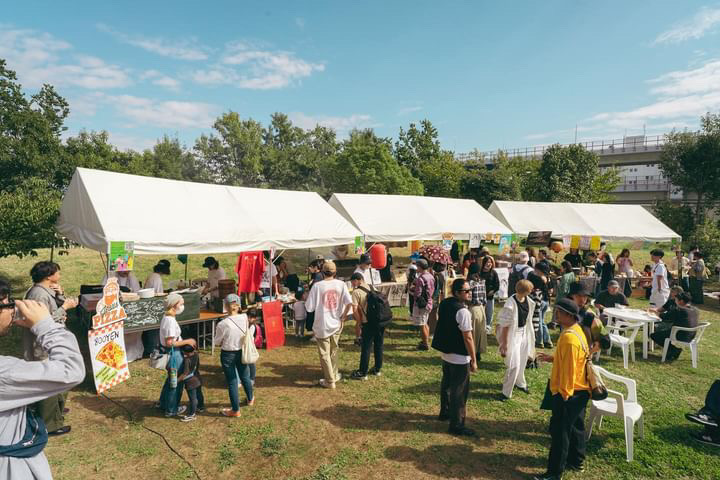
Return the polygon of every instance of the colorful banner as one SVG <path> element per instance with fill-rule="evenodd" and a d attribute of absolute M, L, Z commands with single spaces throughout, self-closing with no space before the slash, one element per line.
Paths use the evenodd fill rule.
<path fill-rule="evenodd" d="M 120 242 L 111 241 L 110 243 L 108 255 L 108 268 L 110 272 L 123 271 L 129 271 L 133 270 L 134 262 L 134 242 L 118 241 Z"/>
<path fill-rule="evenodd" d="M 591 241 L 591 237 L 589 236 L 581 236 L 580 239 L 580 247 L 578 247 L 582 250 L 588 250 L 590 249 Z"/>
<path fill-rule="evenodd" d="M 422 241 L 418 240 L 415 240 L 411 242 L 411 249 L 410 247 L 411 253 L 418 252 L 422 246 Z"/>
<path fill-rule="evenodd" d="M 469 248 L 479 248 L 481 244 L 481 240 L 482 236 L 481 234 L 471 234 L 469 240 Z"/>
<path fill-rule="evenodd" d="M 502 253 L 505 253 L 509 251 L 511 247 L 512 239 L 513 241 L 512 235 L 501 235 L 499 239 L 498 246 L 498 251 Z"/>
<path fill-rule="evenodd" d="M 274 301 L 272 302 L 266 302 L 262 304 L 263 323 L 265 330 L 266 347 L 268 350 L 283 346 L 285 342 L 285 334 L 282 314 L 283 304 L 279 301 Z"/>
<path fill-rule="evenodd" d="M 93 329 L 99 328 L 109 324 L 121 321 L 127 318 L 125 310 L 120 303 L 120 291 L 116 277 L 110 277 L 103 289 L 103 296 L 98 302 L 96 306 L 96 314 L 92 318 Z"/>
<path fill-rule="evenodd" d="M 568 235 L 564 235 L 562 239 L 564 249 L 567 250 L 570 248 L 571 248 L 572 238 L 572 237 Z"/>
<path fill-rule="evenodd" d="M 89 349 L 95 386 L 98 394 L 103 392 L 126 380 L 130 377 L 124 341 L 124 322 L 116 322 L 104 327 L 88 331 Z"/>
<path fill-rule="evenodd" d="M 593 236 L 591 237 L 590 246 L 590 250 L 592 250 L 596 251 L 600 250 L 601 244 L 601 237 L 599 236 Z"/>
<path fill-rule="evenodd" d="M 443 233 L 442 236 L 442 245 L 444 250 L 449 251 L 452 249 L 452 245 L 454 237 L 453 233 Z"/>
<path fill-rule="evenodd" d="M 356 255 L 360 255 L 365 253 L 365 240 L 364 236 L 357 236 L 354 240 L 354 251 Z"/>

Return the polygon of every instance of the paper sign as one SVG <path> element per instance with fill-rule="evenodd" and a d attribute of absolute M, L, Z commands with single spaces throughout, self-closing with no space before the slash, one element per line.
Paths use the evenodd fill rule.
<path fill-rule="evenodd" d="M 285 334 L 282 316 L 283 303 L 279 301 L 274 301 L 272 302 L 266 302 L 262 304 L 263 322 L 265 333 L 266 347 L 268 350 L 279 347 L 284 345 L 285 341 Z"/>
<path fill-rule="evenodd" d="M 564 235 L 562 239 L 563 243 L 563 247 L 566 251 L 567 250 L 570 248 L 571 248 L 571 240 L 572 240 L 571 236 L 567 235 Z"/>
<path fill-rule="evenodd" d="M 572 236 L 571 237 L 571 241 L 570 248 L 575 249 L 579 249 L 580 247 L 580 243 L 581 239 L 580 236 L 574 235 Z"/>
<path fill-rule="evenodd" d="M 116 322 L 104 327 L 88 331 L 89 349 L 96 391 L 99 394 L 126 380 L 130 377 L 124 340 L 124 322 Z"/>
<path fill-rule="evenodd" d="M 365 243 L 364 236 L 357 236 L 354 240 L 354 251 L 356 255 L 360 255 L 365 253 Z"/>
<path fill-rule="evenodd" d="M 116 277 L 110 277 L 103 289 L 103 296 L 98 302 L 96 306 L 96 314 L 92 318 L 93 329 L 99 328 L 113 323 L 121 321 L 127 318 L 125 310 L 120 303 L 120 291 Z"/>
<path fill-rule="evenodd" d="M 591 237 L 590 246 L 590 250 L 600 250 L 601 242 L 601 237 L 597 236 L 593 236 Z"/>
<path fill-rule="evenodd" d="M 129 242 L 121 241 L 117 242 L 111 241 L 110 243 L 108 255 L 108 268 L 110 272 L 125 271 L 129 271 L 133 270 L 134 262 L 134 242 Z"/>
<path fill-rule="evenodd" d="M 580 239 L 580 247 L 578 247 L 582 250 L 590 250 L 591 238 L 590 236 L 581 236 Z"/>
<path fill-rule="evenodd" d="M 447 232 L 442 234 L 442 245 L 444 250 L 449 251 L 452 249 L 452 245 L 454 237 L 453 233 L 449 233 Z"/>
<path fill-rule="evenodd" d="M 469 248 L 479 248 L 481 243 L 481 237 L 483 237 L 479 234 L 471 234 L 469 240 Z"/>
<path fill-rule="evenodd" d="M 411 242 L 411 252 L 418 252 L 422 245 L 422 241 L 416 240 L 415 240 Z"/>
<path fill-rule="evenodd" d="M 512 236 L 510 235 L 503 235 L 499 237 L 498 247 L 498 251 L 502 253 L 505 253 L 510 250 L 511 245 L 512 241 Z"/>
<path fill-rule="evenodd" d="M 496 268 L 494 269 L 498 276 L 499 284 L 499 288 L 497 292 L 498 298 L 503 299 L 508 298 L 509 278 L 510 272 L 508 268 Z"/>

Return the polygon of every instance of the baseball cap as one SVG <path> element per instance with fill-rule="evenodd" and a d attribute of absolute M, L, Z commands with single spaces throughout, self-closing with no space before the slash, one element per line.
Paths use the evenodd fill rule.
<path fill-rule="evenodd" d="M 577 294 L 586 296 L 590 296 L 590 293 L 586 288 L 581 282 L 574 282 L 570 284 L 568 295 L 569 296 L 575 295 Z"/>
<path fill-rule="evenodd" d="M 337 268 L 335 264 L 332 260 L 326 260 L 323 265 L 322 271 L 325 272 L 331 273 L 335 273 L 337 272 Z"/>
<path fill-rule="evenodd" d="M 616 281 L 616 280 L 612 280 L 608 283 L 608 287 L 619 287 L 619 282 Z"/>
<path fill-rule="evenodd" d="M 215 258 L 211 256 L 207 257 L 206 257 L 202 266 L 204 267 L 202 268 L 207 268 L 215 265 L 217 262 Z"/>
<path fill-rule="evenodd" d="M 579 309 L 576 303 L 570 299 L 566 298 L 562 298 L 556 302 L 556 308 L 557 308 L 575 317 L 580 322 Z"/>
<path fill-rule="evenodd" d="M 237 294 L 231 293 L 226 296 L 224 301 L 229 304 L 233 303 L 240 304 L 241 304 L 241 300 L 239 296 Z"/>
<path fill-rule="evenodd" d="M 417 260 L 416 264 L 418 268 L 423 268 L 421 269 L 427 270 L 429 267 L 427 260 L 421 258 Z"/>
<path fill-rule="evenodd" d="M 359 263 L 360 264 L 371 264 L 371 257 L 367 254 L 363 254 L 360 256 Z"/>

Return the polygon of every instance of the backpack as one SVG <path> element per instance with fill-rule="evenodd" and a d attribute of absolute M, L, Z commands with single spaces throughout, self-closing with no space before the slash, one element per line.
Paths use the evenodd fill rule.
<path fill-rule="evenodd" d="M 516 293 L 516 284 L 521 280 L 526 278 L 525 272 L 533 268 L 527 265 L 523 268 L 518 271 L 517 264 L 511 268 L 511 272 L 509 276 L 508 283 L 508 297 L 509 297 Z"/>
<path fill-rule="evenodd" d="M 430 297 L 430 293 L 425 282 L 421 286 L 421 291 L 419 296 L 415 297 L 414 305 L 421 309 L 425 309 L 429 303 Z M 420 276 L 417 277 L 420 278 Z"/>
<path fill-rule="evenodd" d="M 374 290 L 369 290 L 363 287 L 358 287 L 367 294 L 367 321 L 369 325 L 380 327 L 385 327 L 390 324 L 393 318 L 392 311 L 387 296 Z"/>

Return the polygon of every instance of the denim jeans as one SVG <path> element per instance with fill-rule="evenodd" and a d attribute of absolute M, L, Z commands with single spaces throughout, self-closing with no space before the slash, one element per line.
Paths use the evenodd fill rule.
<path fill-rule="evenodd" d="M 494 309 L 494 298 L 488 298 L 485 307 L 486 321 L 486 325 L 487 327 L 491 327 L 492 325 Z"/>
<path fill-rule="evenodd" d="M 232 409 L 234 411 L 239 411 L 239 383 L 241 383 L 245 392 L 248 401 L 252 401 L 253 397 L 253 388 L 250 373 L 250 365 L 242 364 L 242 350 L 238 351 L 221 351 L 220 359 L 222 368 L 226 378 Z"/>
<path fill-rule="evenodd" d="M 370 355 L 371 349 L 374 344 L 374 358 L 375 362 L 374 367 L 375 371 L 380 371 L 382 367 L 383 357 L 384 327 L 370 326 L 366 324 L 362 324 L 362 335 L 361 354 L 359 371 L 363 374 L 367 374 L 369 365 Z"/>
<path fill-rule="evenodd" d="M 542 344 L 549 345 L 551 341 L 548 328 L 545 322 L 545 318 L 548 307 L 548 302 L 543 300 L 535 307 L 540 309 L 540 316 L 539 327 L 537 331 L 535 332 L 536 336 L 536 344 Z"/>
<path fill-rule="evenodd" d="M 183 357 L 180 348 L 174 348 L 167 354 L 171 356 L 168 361 L 168 375 L 162 389 L 160 399 L 160 408 L 170 414 L 176 414 L 182 396 L 183 386 L 183 382 L 179 381 L 176 387 L 172 387 L 170 383 L 170 368 L 176 368 L 178 372 L 182 369 Z"/>
<path fill-rule="evenodd" d="M 186 388 L 189 400 L 189 407 L 187 413 L 188 417 L 189 416 L 195 415 L 198 409 L 204 409 L 204 397 L 202 391 L 202 387 L 192 388 L 194 389 L 190 389 Z"/>

